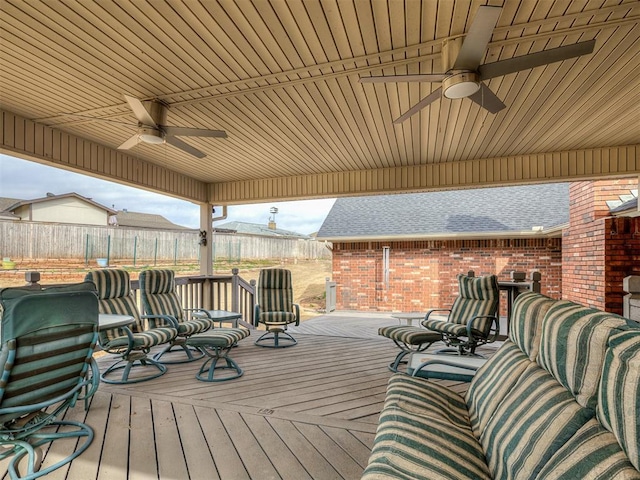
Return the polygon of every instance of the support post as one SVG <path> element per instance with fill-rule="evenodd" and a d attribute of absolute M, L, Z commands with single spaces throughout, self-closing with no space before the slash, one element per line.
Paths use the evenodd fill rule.
<path fill-rule="evenodd" d="M 213 275 L 213 259 L 212 255 L 213 235 L 212 221 L 213 205 L 206 203 L 204 204 L 200 204 L 200 245 L 199 255 L 200 261 L 200 274 L 208 276 Z"/>

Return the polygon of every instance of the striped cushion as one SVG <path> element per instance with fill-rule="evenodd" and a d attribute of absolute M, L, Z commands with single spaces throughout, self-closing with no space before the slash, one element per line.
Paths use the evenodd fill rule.
<path fill-rule="evenodd" d="M 389 408 L 393 407 L 400 408 L 408 412 L 413 412 L 419 415 L 450 422 L 468 430 L 470 423 L 467 408 L 463 398 L 458 394 L 440 384 L 402 374 L 394 374 L 388 384 L 384 408 Z"/>
<path fill-rule="evenodd" d="M 598 417 L 604 427 L 613 433 L 615 437 L 635 468 L 640 470 L 640 329 L 636 328 L 627 331 L 623 331 L 611 337 L 605 359 L 598 399 Z"/>
<path fill-rule="evenodd" d="M 422 324 L 426 328 L 445 333 L 461 336 L 466 335 L 466 325 L 473 318 L 477 316 L 496 315 L 499 299 L 499 288 L 496 275 L 492 275 L 481 277 L 469 277 L 465 275 L 458 275 L 459 293 L 455 300 L 450 313 L 446 322 L 439 320 L 425 320 Z M 478 335 L 486 337 L 489 333 L 492 322 L 488 319 L 476 319 L 472 326 L 474 332 Z"/>
<path fill-rule="evenodd" d="M 509 338 L 528 356 L 530 360 L 535 361 L 538 355 L 541 336 L 543 318 L 551 306 L 555 301 L 543 295 L 531 292 L 524 292 L 517 296 L 513 304 L 512 314 L 510 319 Z"/>
<path fill-rule="evenodd" d="M 213 326 L 213 322 L 205 318 L 194 318 L 188 319 L 185 317 L 180 298 L 176 293 L 175 278 L 175 272 L 172 270 L 144 270 L 139 275 L 141 299 L 144 310 L 149 315 L 167 315 L 176 319 L 178 323 L 178 334 L 182 336 L 187 336 L 206 331 Z"/>
<path fill-rule="evenodd" d="M 128 272 L 124 270 L 116 269 L 103 269 L 91 271 L 86 275 L 85 280 L 93 282 L 96 286 L 99 299 L 112 299 L 126 296 L 131 293 L 130 280 Z"/>
<path fill-rule="evenodd" d="M 293 310 L 293 295 L 291 274 L 290 270 L 273 268 L 275 269 L 264 269 L 260 271 L 259 278 L 257 286 L 258 290 L 258 302 L 262 312 L 284 311 L 289 312 Z"/>
<path fill-rule="evenodd" d="M 537 362 L 550 373 L 568 390 L 573 393 L 579 405 L 589 408 L 595 408 L 598 388 L 607 344 L 610 335 L 627 325 L 628 321 L 616 315 L 589 308 L 567 301 L 557 301 L 548 311 L 543 323 L 540 351 Z"/>
<path fill-rule="evenodd" d="M 444 387 L 435 387 L 427 381 L 398 374 L 391 378 L 388 392 L 389 398 L 381 414 L 372 452 L 362 478 L 368 480 L 388 478 L 414 480 L 427 479 L 456 479 L 463 478 L 486 479 L 490 478 L 483 453 L 477 440 L 473 435 L 469 427 L 450 422 L 447 413 L 439 410 L 445 406 L 419 399 L 419 391 L 434 400 Z M 458 406 L 464 409 L 462 399 L 458 398 Z M 450 392 L 446 394 L 450 399 L 457 395 Z"/>
<path fill-rule="evenodd" d="M 487 424 L 480 438 L 493 478 L 500 479 L 533 478 L 560 447 L 566 443 L 584 424 L 594 416 L 594 411 L 580 407 L 570 392 L 563 387 L 547 372 L 531 362 L 512 390 L 507 394 Z"/>
<path fill-rule="evenodd" d="M 497 408 L 516 383 L 527 367 L 532 363 L 522 351 L 513 343 L 507 340 L 503 345 L 476 373 L 465 396 L 472 430 L 478 438 Z"/>
<path fill-rule="evenodd" d="M 189 345 L 197 347 L 204 347 L 208 346 L 215 347 L 228 347 L 249 336 L 250 332 L 249 330 L 242 328 L 215 328 L 207 332 L 198 334 L 190 337 L 186 342 Z"/>
<path fill-rule="evenodd" d="M 603 428 L 596 420 L 592 419 L 585 425 L 566 443 L 559 449 L 541 470 L 535 480 L 570 480 L 574 479 L 607 480 L 614 479 L 640 480 L 640 473 L 631 464 L 612 434 Z"/>
<path fill-rule="evenodd" d="M 148 348 L 169 342 L 177 336 L 177 331 L 173 328 L 166 328 L 154 328 L 143 332 L 135 333 L 134 332 L 133 349 Z M 102 346 L 109 351 L 113 351 L 126 348 L 129 344 L 128 336 L 121 336 L 112 339 L 106 344 Z"/>
<path fill-rule="evenodd" d="M 420 345 L 424 343 L 434 342 L 442 339 L 441 334 L 418 327 L 393 325 L 393 326 L 380 327 L 378 331 L 379 335 L 410 345 Z"/>
<path fill-rule="evenodd" d="M 175 273 L 171 270 L 145 270 L 140 273 L 139 277 L 141 298 L 142 304 L 145 312 L 150 315 L 168 315 L 172 316 L 179 322 L 183 321 L 183 311 L 179 297 L 175 292 Z"/>

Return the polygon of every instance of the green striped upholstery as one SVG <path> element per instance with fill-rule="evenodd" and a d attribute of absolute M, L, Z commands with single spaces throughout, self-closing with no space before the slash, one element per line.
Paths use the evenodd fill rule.
<path fill-rule="evenodd" d="M 530 360 L 535 361 L 538 355 L 541 337 L 543 319 L 549 309 L 553 305 L 554 300 L 536 293 L 530 292 L 523 292 L 517 296 L 513 304 L 512 312 L 510 320 L 509 337 L 528 357 Z"/>
<path fill-rule="evenodd" d="M 0 290 L 0 305 L 1 337 L 0 366 L 4 367 L 0 376 L 0 409 L 46 402 L 69 392 L 84 381 L 92 354 L 97 342 L 98 305 L 93 284 L 83 283 L 37 290 L 15 287 Z M 0 415 L 0 438 L 2 438 L 3 424 L 12 418 L 21 417 L 25 412 L 4 413 Z M 6 363 L 10 352 L 15 355 L 15 360 Z"/>
<path fill-rule="evenodd" d="M 187 340 L 187 344 L 196 347 L 229 347 L 250 335 L 250 331 L 248 329 L 240 328 L 216 328 L 206 332 L 192 336 Z"/>
<path fill-rule="evenodd" d="M 506 395 L 481 433 L 480 439 L 493 478 L 502 479 L 533 478 L 560 447 L 566 443 L 594 414 L 593 410 L 583 408 L 577 404 L 572 394 L 562 386 L 547 372 L 532 362 L 523 373 L 514 387 Z"/>
<path fill-rule="evenodd" d="M 379 335 L 410 345 L 421 345 L 424 343 L 434 342 L 442 339 L 439 333 L 427 330 L 423 328 L 410 326 L 398 325 L 379 327 L 378 333 Z"/>
<path fill-rule="evenodd" d="M 178 323 L 178 334 L 182 336 L 188 336 L 205 331 L 213 326 L 213 322 L 206 318 L 195 318 L 187 319 L 184 314 L 180 299 L 176 293 L 175 274 L 174 270 L 145 270 L 140 273 L 139 277 L 141 300 L 144 311 L 149 315 L 166 315 L 174 317 Z"/>
<path fill-rule="evenodd" d="M 522 351 L 512 341 L 506 341 L 503 345 L 476 373 L 470 385 L 465 397 L 472 429 L 475 435 L 479 437 L 491 417 L 509 391 L 513 388 L 519 378 L 528 366 L 532 363 Z"/>
<path fill-rule="evenodd" d="M 396 373 L 391 379 L 388 392 L 391 396 L 382 412 L 369 462 L 361 479 L 367 480 L 390 478 L 411 480 L 454 479 L 464 478 L 483 479 L 490 478 L 482 450 L 477 440 L 473 435 L 468 425 L 452 424 L 442 411 L 442 405 L 436 400 L 437 393 L 430 397 L 428 392 L 440 390 L 427 381 Z M 433 398 L 433 405 L 427 400 L 418 400 L 421 391 L 428 398 Z M 459 397 L 455 401 L 461 409 L 465 402 Z"/>
<path fill-rule="evenodd" d="M 626 331 L 622 331 L 611 336 L 608 349 L 606 353 L 598 399 L 598 418 L 606 430 L 611 431 L 635 468 L 640 470 L 640 327 L 636 323 L 636 328 Z"/>
<path fill-rule="evenodd" d="M 448 421 L 464 428 L 469 428 L 470 420 L 464 399 L 460 395 L 438 383 L 432 382 L 426 382 L 420 378 L 395 373 L 391 378 L 388 384 L 385 400 L 384 408 L 395 407 L 421 415 Z"/>
<path fill-rule="evenodd" d="M 257 287 L 257 302 L 260 308 L 259 318 L 257 320 L 262 323 L 271 324 L 282 323 L 284 324 L 296 322 L 298 320 L 294 312 L 292 277 L 290 270 L 274 268 L 272 269 L 264 269 L 260 271 Z"/>
<path fill-rule="evenodd" d="M 100 313 L 111 314 L 129 315 L 135 319 L 135 323 L 129 328 L 133 333 L 133 345 L 129 340 L 124 329 L 120 328 L 100 330 L 100 343 L 103 348 L 111 353 L 115 353 L 125 350 L 130 346 L 134 349 L 148 349 L 154 346 L 169 342 L 176 337 L 177 331 L 173 328 L 165 326 L 151 329 L 147 329 L 139 313 L 136 302 L 130 287 L 130 279 L 127 271 L 118 269 L 104 269 L 88 272 L 84 280 L 94 283 L 98 293 Z"/>
<path fill-rule="evenodd" d="M 492 323 L 489 318 L 475 319 L 475 317 L 495 315 L 499 304 L 499 288 L 497 278 L 494 274 L 482 277 L 469 277 L 465 275 L 458 275 L 459 293 L 454 302 L 447 320 L 427 319 L 422 322 L 423 326 L 431 330 L 458 336 L 465 336 L 467 332 L 467 325 L 471 320 L 472 332 L 476 335 L 485 338 L 489 335 L 489 331 Z"/>
<path fill-rule="evenodd" d="M 535 480 L 572 480 L 577 479 L 600 480 L 622 479 L 631 480 L 640 480 L 640 474 L 629 461 L 628 457 L 623 453 L 614 435 L 605 429 L 593 418 L 588 422 L 568 441 L 563 445 L 559 449 L 541 470 Z"/>
<path fill-rule="evenodd" d="M 589 408 L 595 408 L 598 389 L 607 343 L 610 335 L 620 328 L 624 328 L 629 323 L 625 319 L 616 315 L 589 308 L 567 301 L 557 301 L 548 311 L 543 323 L 540 351 L 537 361 L 544 368 L 553 375 L 558 382 L 573 394 L 580 405 Z"/>

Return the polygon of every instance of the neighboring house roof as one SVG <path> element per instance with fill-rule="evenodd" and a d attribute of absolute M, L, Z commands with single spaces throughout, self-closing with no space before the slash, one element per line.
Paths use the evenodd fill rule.
<path fill-rule="evenodd" d="M 611 214 L 619 216 L 635 216 L 640 215 L 638 208 L 638 189 L 633 189 L 626 195 L 620 195 L 619 200 L 607 201 Z"/>
<path fill-rule="evenodd" d="M 22 206 L 39 203 L 47 202 L 56 199 L 60 199 L 64 198 L 75 197 L 83 201 L 91 204 L 99 208 L 104 209 L 108 213 L 112 215 L 116 213 L 116 211 L 96 202 L 89 198 L 80 195 L 74 192 L 63 194 L 57 195 L 51 194 L 47 194 L 47 196 L 40 198 L 28 200 L 17 200 L 17 202 L 12 205 L 8 205 L 7 207 L 10 211 L 14 211 L 18 208 Z"/>
<path fill-rule="evenodd" d="M 276 228 L 277 229 L 272 229 L 265 225 L 245 222 L 233 221 L 215 226 L 214 231 L 221 232 L 219 233 L 230 231 L 237 233 L 252 235 L 285 237 L 309 238 L 309 236 L 295 232 Z"/>
<path fill-rule="evenodd" d="M 340 241 L 371 239 L 415 239 L 480 238 L 494 236 L 505 238 L 516 236 L 559 235 L 561 227 L 569 221 L 569 183 L 549 184 L 405 194 L 338 198 L 317 234 L 318 239 Z"/>
<path fill-rule="evenodd" d="M 196 230 L 173 223 L 161 215 L 136 212 L 132 212 L 125 210 L 116 212 L 117 226 L 126 227 L 167 230 Z"/>
<path fill-rule="evenodd" d="M 12 206 L 21 202 L 23 200 L 12 198 L 4 197 L 0 197 L 0 212 L 7 213 Z"/>

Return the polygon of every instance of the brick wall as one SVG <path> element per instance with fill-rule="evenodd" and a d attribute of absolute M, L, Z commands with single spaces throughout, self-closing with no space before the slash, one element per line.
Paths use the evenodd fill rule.
<path fill-rule="evenodd" d="M 636 234 L 638 223 L 636 219 L 628 218 L 610 218 L 607 200 L 618 200 L 620 195 L 627 194 L 638 186 L 638 178 L 591 182 L 574 182 L 570 188 L 570 226 L 563 231 L 562 248 L 562 297 L 582 304 L 616 313 L 622 314 L 622 280 L 625 276 L 638 272 L 639 243 L 636 238 L 640 233 Z"/>
<path fill-rule="evenodd" d="M 349 310 L 390 311 L 423 311 L 429 308 L 450 306 L 457 294 L 456 274 L 474 270 L 476 276 L 497 274 L 502 281 L 509 281 L 511 271 L 525 271 L 528 279 L 532 272 L 538 270 L 542 275 L 542 293 L 559 299 L 562 291 L 562 250 L 560 238 L 547 239 L 511 239 L 385 242 L 335 243 L 333 251 L 333 280 L 337 282 L 337 309 Z M 385 285 L 383 267 L 383 247 L 389 247 L 389 282 Z"/>

